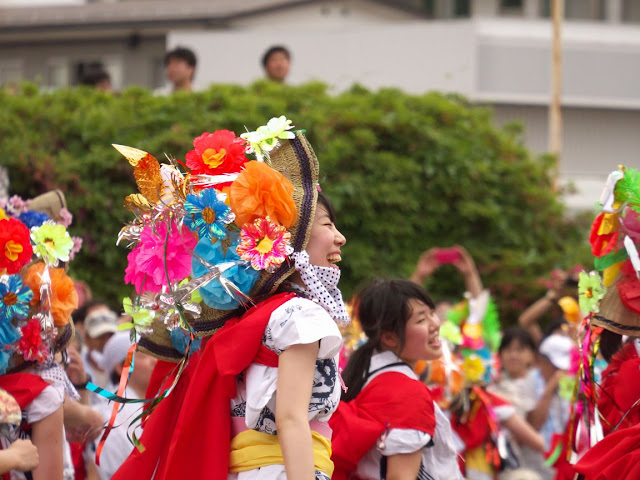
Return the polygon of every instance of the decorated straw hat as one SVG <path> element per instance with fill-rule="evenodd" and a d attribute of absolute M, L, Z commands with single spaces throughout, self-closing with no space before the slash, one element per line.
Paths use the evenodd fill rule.
<path fill-rule="evenodd" d="M 186 154 L 187 171 L 183 173 L 174 160 L 162 165 L 149 153 L 123 146 L 115 146 L 132 164 L 140 193 L 128 196 L 124 205 L 137 217 L 120 232 L 120 241 L 126 241 L 132 249 L 124 281 L 134 285 L 137 293 L 125 301 L 124 309 L 133 319 L 130 325 L 139 335 L 138 348 L 163 360 L 177 361 L 200 343 L 193 338 L 211 335 L 230 318 L 237 316 L 239 308 L 248 306 L 273 293 L 295 270 L 290 254 L 305 250 L 315 213 L 318 193 L 318 161 L 310 145 L 301 131 L 292 132 L 291 121 L 282 117 L 271 119 L 267 125 L 237 137 L 234 132 L 223 130 L 203 134 L 194 140 L 194 149 Z M 246 156 L 253 154 L 257 159 L 251 160 Z"/>
<path fill-rule="evenodd" d="M 590 242 L 596 270 L 589 273 L 581 272 L 579 283 L 579 293 L 580 309 L 589 315 L 592 324 L 623 335 L 640 336 L 640 282 L 638 278 L 640 270 L 640 258 L 638 252 L 640 241 L 640 175 L 638 171 L 620 166 L 618 170 L 611 173 L 600 197 L 601 211 L 593 222 L 590 235 Z"/>
<path fill-rule="evenodd" d="M 20 370 L 38 363 L 44 363 L 52 359 L 53 354 L 66 348 L 73 336 L 74 329 L 70 314 L 79 306 L 73 282 L 66 273 L 68 263 L 79 248 L 80 242 L 71 238 L 66 229 L 71 222 L 71 214 L 66 210 L 64 196 L 61 191 L 52 191 L 30 200 L 24 201 L 16 196 L 2 202 L 0 211 L 0 373 Z"/>

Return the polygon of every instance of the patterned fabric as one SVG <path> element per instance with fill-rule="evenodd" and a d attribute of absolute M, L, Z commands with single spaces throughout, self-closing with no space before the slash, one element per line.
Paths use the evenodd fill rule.
<path fill-rule="evenodd" d="M 309 264 L 309 256 L 306 251 L 292 253 L 291 257 L 295 259 L 295 268 L 300 274 L 312 299 L 320 304 L 331 316 L 337 322 L 343 325 L 350 323 L 350 318 L 343 301 L 341 292 L 337 287 L 341 274 L 340 269 L 335 267 L 323 267 Z"/>

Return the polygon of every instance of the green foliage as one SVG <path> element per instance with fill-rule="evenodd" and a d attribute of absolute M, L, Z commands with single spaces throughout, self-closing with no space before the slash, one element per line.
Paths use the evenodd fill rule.
<path fill-rule="evenodd" d="M 263 125 L 270 117 L 284 114 L 306 132 L 321 162 L 321 184 L 336 205 L 339 226 L 348 239 L 344 252 L 342 288 L 348 298 L 362 281 L 377 275 L 408 277 L 421 251 L 434 246 L 464 245 L 476 260 L 486 285 L 494 290 L 503 321 L 513 322 L 513 314 L 541 293 L 537 279 L 555 266 L 568 267 L 567 260 L 587 259 L 586 232 L 582 223 L 567 219 L 553 188 L 549 172 L 554 160 L 548 157 L 532 158 L 522 143 L 517 125 L 500 130 L 492 126 L 491 110 L 471 106 L 465 98 L 437 93 L 414 96 L 391 88 L 371 92 L 359 86 L 336 96 L 329 95 L 325 85 L 316 82 L 297 87 L 260 82 L 248 87 L 216 85 L 204 92 L 157 97 L 142 89 L 132 87 L 115 96 L 82 88 L 44 93 L 26 83 L 18 94 L 0 92 L 0 155 L 11 174 L 12 192 L 29 198 L 57 186 L 65 191 L 75 220 L 70 233 L 84 237 L 85 247 L 72 266 L 72 274 L 89 282 L 95 295 L 113 302 L 131 290 L 122 284 L 127 251 L 114 245 L 119 229 L 132 216 L 121 206 L 125 196 L 135 191 L 132 169 L 109 144 L 118 143 L 149 151 L 161 160 L 164 152 L 183 160 L 193 138 L 205 131 L 227 128 L 237 133 Z M 459 273 L 449 267 L 442 267 L 427 285 L 434 297 L 459 297 L 463 287 Z"/>

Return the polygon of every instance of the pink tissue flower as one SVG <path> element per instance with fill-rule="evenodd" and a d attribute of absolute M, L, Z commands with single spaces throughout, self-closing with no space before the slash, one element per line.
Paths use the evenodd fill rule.
<path fill-rule="evenodd" d="M 157 224 L 154 231 L 152 226 L 145 227 L 142 232 L 139 245 L 128 254 L 128 265 L 125 271 L 125 283 L 133 284 L 138 293 L 147 292 L 160 292 L 164 286 L 168 286 L 167 275 L 170 282 L 180 281 L 188 276 L 191 270 L 191 253 L 196 246 L 197 240 L 196 236 L 185 225 L 180 232 L 175 223 L 171 222 L 169 236 L 167 240 L 167 232 L 168 228 L 166 223 Z"/>

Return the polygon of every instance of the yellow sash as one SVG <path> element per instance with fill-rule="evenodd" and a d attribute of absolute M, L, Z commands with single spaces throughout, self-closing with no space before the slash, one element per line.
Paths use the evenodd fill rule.
<path fill-rule="evenodd" d="M 234 473 L 251 470 L 269 465 L 284 464 L 282 452 L 277 435 L 272 435 L 252 430 L 247 430 L 238 434 L 231 440 L 229 472 Z M 331 477 L 334 467 L 331 458 L 331 442 L 325 437 L 311 430 L 314 461 L 314 467 Z"/>

